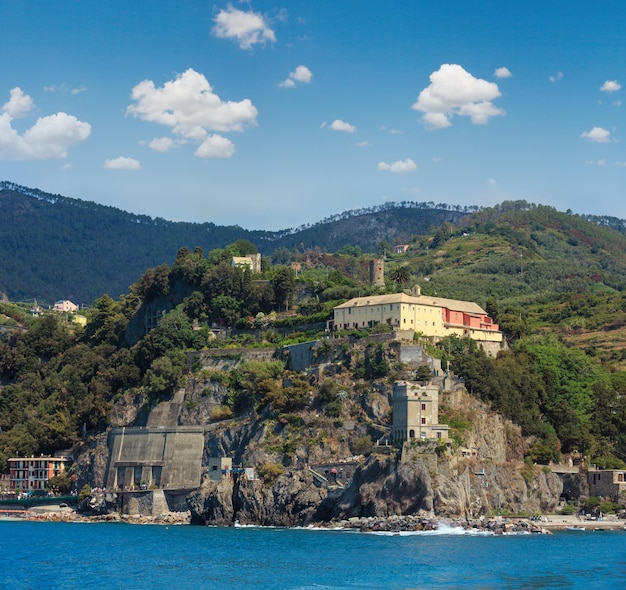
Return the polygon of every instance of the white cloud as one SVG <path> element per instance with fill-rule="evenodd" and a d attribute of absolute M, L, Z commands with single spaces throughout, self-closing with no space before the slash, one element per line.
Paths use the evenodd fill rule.
<path fill-rule="evenodd" d="M 563 72 L 559 71 L 556 75 L 550 75 L 549 77 L 549 81 L 553 83 L 557 82 L 563 79 L 564 75 Z"/>
<path fill-rule="evenodd" d="M 221 142 L 216 141 L 217 135 L 210 135 L 211 131 L 229 132 L 234 131 L 243 131 L 245 127 L 256 125 L 257 109 L 248 98 L 239 102 L 223 101 L 215 94 L 206 77 L 190 68 L 176 78 L 165 83 L 162 87 L 157 88 L 151 80 L 144 80 L 133 88 L 132 99 L 136 102 L 127 107 L 127 113 L 144 120 L 169 126 L 174 134 L 185 139 L 194 140 L 202 144 L 208 139 L 207 146 L 200 145 L 195 154 L 201 157 L 210 157 L 206 154 L 214 152 L 212 147 L 218 142 L 223 146 L 227 143 L 231 146 L 230 150 L 218 150 L 220 158 L 227 152 L 234 153 L 231 142 L 223 137 Z M 162 147 L 166 144 L 159 140 Z"/>
<path fill-rule="evenodd" d="M 19 87 L 15 87 L 10 92 L 10 100 L 1 107 L 0 112 L 8 114 L 11 118 L 21 118 L 26 116 L 34 109 L 34 103 L 31 97 L 23 92 Z"/>
<path fill-rule="evenodd" d="M 611 137 L 611 131 L 596 126 L 587 132 L 583 132 L 579 137 L 588 140 L 586 141 L 597 143 L 608 143 L 614 141 Z"/>
<path fill-rule="evenodd" d="M 117 158 L 105 160 L 104 167 L 108 169 L 123 170 L 137 170 L 141 168 L 139 161 L 133 158 L 127 157 L 117 157 Z"/>
<path fill-rule="evenodd" d="M 605 166 L 607 162 L 607 160 L 605 159 L 601 159 L 597 161 L 597 165 L 600 166 Z"/>
<path fill-rule="evenodd" d="M 618 91 L 621 89 L 621 85 L 615 80 L 606 80 L 600 89 L 600 90 L 607 93 L 610 93 Z"/>
<path fill-rule="evenodd" d="M 269 41 L 273 42 L 276 40 L 274 32 L 268 25 L 262 15 L 252 11 L 246 12 L 237 9 L 229 5 L 227 9 L 222 9 L 215 17 L 212 31 L 215 37 L 235 40 L 239 44 L 240 48 L 246 50 L 257 44 L 264 44 Z"/>
<path fill-rule="evenodd" d="M 487 180 L 487 185 L 493 188 L 497 188 L 497 182 L 494 178 L 490 178 L 488 179 Z"/>
<path fill-rule="evenodd" d="M 508 78 L 512 76 L 512 74 L 508 68 L 506 67 L 498 67 L 494 72 L 494 76 L 498 78 Z"/>
<path fill-rule="evenodd" d="M 359 141 L 356 145 L 355 143 L 356 147 L 365 147 L 369 146 L 369 142 L 365 140 L 360 142 Z"/>
<path fill-rule="evenodd" d="M 169 150 L 174 147 L 175 143 L 171 138 L 167 137 L 163 137 L 159 138 L 153 138 L 149 144 L 149 147 L 154 150 L 160 152 L 165 152 Z"/>
<path fill-rule="evenodd" d="M 389 171 L 392 173 L 403 173 L 412 172 L 417 170 L 417 166 L 413 160 L 408 158 L 389 164 L 381 161 L 378 165 L 378 170 L 384 170 Z"/>
<path fill-rule="evenodd" d="M 62 112 L 38 118 L 35 124 L 20 135 L 17 130 L 13 128 L 12 123 L 15 118 L 26 116 L 35 106 L 30 96 L 25 94 L 18 88 L 13 88 L 11 92 L 11 99 L 0 108 L 0 159 L 25 160 L 63 158 L 67 156 L 67 149 L 71 146 L 82 142 L 91 134 L 91 127 L 88 123 L 80 121 L 75 117 Z"/>
<path fill-rule="evenodd" d="M 622 101 L 621 100 L 617 100 L 612 103 L 612 106 L 619 107 L 623 106 L 622 105 Z"/>
<path fill-rule="evenodd" d="M 87 87 L 68 88 L 64 82 L 57 86 L 55 85 L 44 86 L 43 91 L 51 93 L 59 93 L 65 95 L 69 94 L 74 95 L 87 91 Z"/>
<path fill-rule="evenodd" d="M 294 72 L 290 73 L 289 77 L 296 81 L 303 83 L 310 83 L 312 79 L 313 75 L 310 69 L 304 65 L 300 65 L 296 67 Z"/>
<path fill-rule="evenodd" d="M 615 165 L 619 167 L 626 167 L 626 161 L 619 161 L 615 162 Z"/>
<path fill-rule="evenodd" d="M 204 158 L 231 157 L 234 153 L 234 146 L 232 142 L 223 136 L 216 134 L 208 136 L 197 149 L 195 153 L 196 156 Z"/>
<path fill-rule="evenodd" d="M 310 69 L 303 65 L 298 65 L 294 71 L 290 73 L 288 78 L 279 84 L 279 86 L 288 88 L 292 88 L 296 86 L 296 82 L 307 84 L 311 82 L 313 75 Z"/>
<path fill-rule="evenodd" d="M 330 128 L 334 131 L 340 131 L 344 132 L 353 133 L 357 131 L 357 127 L 341 120 L 336 120 L 331 123 Z"/>
<path fill-rule="evenodd" d="M 430 75 L 430 85 L 421 91 L 416 102 L 410 108 L 424 113 L 423 120 L 430 128 L 442 128 L 451 126 L 451 117 L 455 115 L 470 117 L 473 124 L 486 124 L 490 117 L 505 115 L 504 111 L 496 107 L 491 101 L 501 96 L 497 84 L 480 79 L 474 77 L 461 66 L 456 64 L 443 64 L 439 69 Z"/>

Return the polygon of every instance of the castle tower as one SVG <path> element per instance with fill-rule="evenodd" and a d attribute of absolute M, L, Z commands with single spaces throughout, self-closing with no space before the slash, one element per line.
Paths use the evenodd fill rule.
<path fill-rule="evenodd" d="M 369 265 L 369 271 L 370 285 L 376 287 L 385 287 L 384 274 L 384 259 L 371 259 Z"/>

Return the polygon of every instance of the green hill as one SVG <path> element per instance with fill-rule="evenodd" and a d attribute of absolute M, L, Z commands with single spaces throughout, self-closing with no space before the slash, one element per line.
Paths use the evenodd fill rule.
<path fill-rule="evenodd" d="M 381 240 L 391 241 L 418 233 L 423 233 L 445 221 L 456 222 L 463 214 L 458 210 L 449 210 L 443 205 L 411 203 L 346 212 L 315 224 L 273 232 L 247 230 L 237 226 L 221 226 L 211 223 L 172 222 L 143 215 L 137 215 L 91 202 L 55 195 L 5 182 L 0 183 L 0 293 L 12 300 L 30 300 L 34 298 L 48 303 L 66 298 L 80 304 L 89 304 L 104 293 L 114 297 L 127 291 L 129 285 L 148 268 L 173 260 L 180 247 L 201 248 L 207 252 L 241 239 L 248 239 L 266 256 L 281 248 L 287 250 L 317 248 L 331 252 L 347 245 L 357 246 L 365 251 L 374 251 Z"/>

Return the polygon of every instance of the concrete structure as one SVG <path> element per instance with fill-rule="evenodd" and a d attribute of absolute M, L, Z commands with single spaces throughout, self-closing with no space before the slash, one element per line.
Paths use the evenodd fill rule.
<path fill-rule="evenodd" d="M 228 457 L 209 457 L 207 461 L 207 473 L 210 480 L 217 481 L 230 470 L 232 469 L 232 458 Z"/>
<path fill-rule="evenodd" d="M 78 307 L 79 306 L 68 300 L 60 300 L 55 302 L 53 306 L 53 311 L 70 312 L 78 311 Z"/>
<path fill-rule="evenodd" d="M 626 470 L 596 470 L 598 471 L 588 470 L 587 477 L 590 496 L 597 496 L 609 498 L 616 502 L 625 500 L 623 494 L 626 493 Z"/>
<path fill-rule="evenodd" d="M 369 266 L 369 280 L 371 286 L 385 287 L 384 272 L 384 259 L 375 259 L 370 261 Z"/>
<path fill-rule="evenodd" d="M 472 338 L 479 341 L 499 343 L 503 341 L 503 335 L 498 326 L 477 303 L 421 295 L 419 286 L 415 286 L 411 295 L 404 293 L 354 298 L 334 308 L 333 328 L 337 330 L 342 329 L 358 329 L 372 327 L 378 324 L 385 324 L 401 330 L 411 330 L 429 337 L 443 337 L 453 335 Z"/>
<path fill-rule="evenodd" d="M 18 457 L 9 459 L 9 487 L 10 491 L 20 490 L 24 492 L 29 491 L 42 490 L 46 490 L 50 479 L 63 473 L 69 460 L 65 457 L 59 457 L 41 456 L 39 457 Z"/>
<path fill-rule="evenodd" d="M 393 391 L 393 413 L 392 438 L 394 442 L 401 442 L 415 440 L 448 439 L 449 428 L 446 424 L 438 424 L 438 416 L 439 390 L 437 386 L 431 385 L 422 386 L 418 382 L 408 381 L 399 381 L 394 384 Z"/>
<path fill-rule="evenodd" d="M 232 257 L 232 267 L 247 267 L 255 274 L 261 273 L 261 253 L 257 253 L 241 257 Z"/>
<path fill-rule="evenodd" d="M 409 248 L 409 244 L 398 244 L 393 246 L 393 250 L 395 254 L 402 254 L 407 252 Z"/>
<path fill-rule="evenodd" d="M 138 488 L 142 486 L 167 489 L 192 489 L 200 486 L 202 457 L 204 445 L 204 427 L 178 427 L 130 428 L 118 428 L 110 430 L 108 439 L 109 459 L 106 475 L 106 487 L 110 489 L 127 489 Z"/>

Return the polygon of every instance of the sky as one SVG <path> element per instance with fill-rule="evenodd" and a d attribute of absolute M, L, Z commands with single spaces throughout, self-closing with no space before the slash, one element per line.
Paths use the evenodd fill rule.
<path fill-rule="evenodd" d="M 0 180 L 165 219 L 273 230 L 297 227 L 343 211 L 403 201 L 492 206 L 507 200 L 524 200 L 573 212 L 626 218 L 626 34 L 626 12 L 622 0 L 529 0 L 522 2 L 447 0 L 255 0 L 247 1 L 149 0 L 90 2 L 81 0 L 0 0 Z"/>

